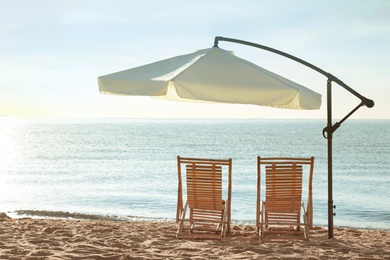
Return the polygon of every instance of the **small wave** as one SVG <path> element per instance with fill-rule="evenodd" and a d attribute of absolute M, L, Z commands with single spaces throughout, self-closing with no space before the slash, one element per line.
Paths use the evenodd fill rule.
<path fill-rule="evenodd" d="M 120 217 L 116 216 L 108 216 L 92 214 L 79 213 L 75 212 L 54 211 L 40 210 L 17 210 L 13 213 L 15 213 L 15 217 L 22 217 L 43 218 L 51 218 L 72 219 L 78 219 L 99 220 L 107 220 L 126 221 Z"/>
<path fill-rule="evenodd" d="M 87 220 L 98 220 L 115 221 L 119 221 L 126 222 L 131 221 L 135 222 L 142 221 L 165 222 L 172 222 L 172 219 L 158 218 L 153 218 L 137 216 L 126 216 L 104 215 L 92 214 L 73 212 L 58 211 L 36 210 L 17 210 L 11 213 L 12 217 L 17 218 L 24 218 L 28 217 L 33 218 L 41 218 L 64 219 Z"/>

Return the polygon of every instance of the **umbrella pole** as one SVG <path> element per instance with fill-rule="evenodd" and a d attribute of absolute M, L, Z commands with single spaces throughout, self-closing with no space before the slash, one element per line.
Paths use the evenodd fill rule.
<path fill-rule="evenodd" d="M 333 137 L 332 120 L 332 88 L 331 81 L 332 80 L 328 79 L 327 84 L 327 131 L 327 137 L 326 135 L 328 146 L 328 238 L 332 238 L 333 236 L 333 215 L 334 217 L 333 208 L 333 186 L 332 159 L 333 158 L 332 153 L 332 141 Z"/>

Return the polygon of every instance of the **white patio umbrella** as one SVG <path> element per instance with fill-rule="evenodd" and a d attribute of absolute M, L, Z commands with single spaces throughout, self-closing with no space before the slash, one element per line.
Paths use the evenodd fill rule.
<path fill-rule="evenodd" d="M 184 55 L 178 56 L 142 66 L 102 76 L 98 77 L 98 81 L 100 92 L 106 94 L 153 96 L 168 99 L 231 103 L 242 104 L 252 104 L 262 106 L 293 109 L 319 109 L 321 104 L 321 95 L 307 88 L 236 56 L 231 52 L 217 47 L 213 47 Z"/>

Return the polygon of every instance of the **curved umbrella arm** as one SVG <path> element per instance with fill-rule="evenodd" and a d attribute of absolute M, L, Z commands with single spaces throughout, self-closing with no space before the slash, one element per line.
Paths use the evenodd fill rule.
<path fill-rule="evenodd" d="M 283 52 L 279 50 L 262 45 L 246 41 L 236 39 L 217 36 L 214 41 L 214 47 L 218 47 L 218 41 L 224 41 L 237 43 L 254 47 L 266 50 L 275 53 L 293 60 L 302 64 L 322 74 L 328 78 L 328 80 L 335 82 L 341 86 L 360 99 L 361 99 L 363 104 L 369 108 L 374 107 L 374 101 L 363 96 L 356 91 L 350 87 L 333 75 L 321 69 L 316 66 L 290 54 Z"/>

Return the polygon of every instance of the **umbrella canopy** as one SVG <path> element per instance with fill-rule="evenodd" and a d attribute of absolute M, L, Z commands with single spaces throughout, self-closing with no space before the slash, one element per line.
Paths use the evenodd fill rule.
<path fill-rule="evenodd" d="M 280 108 L 297 109 L 319 109 L 321 104 L 321 95 L 305 87 L 258 66 L 233 54 L 233 52 L 224 50 L 218 47 L 214 47 L 197 51 L 189 54 L 178 56 L 142 66 L 102 76 L 98 77 L 99 91 L 105 94 L 152 96 L 168 99 L 183 100 L 245 104 L 250 104 Z"/>

